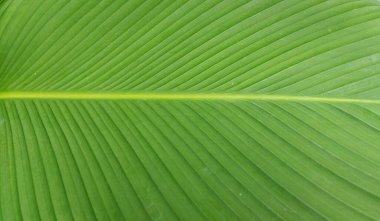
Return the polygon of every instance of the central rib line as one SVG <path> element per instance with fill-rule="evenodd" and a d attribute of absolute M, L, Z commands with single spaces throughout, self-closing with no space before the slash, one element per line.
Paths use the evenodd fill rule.
<path fill-rule="evenodd" d="M 342 98 L 309 96 L 275 95 L 253 94 L 239 94 L 217 93 L 166 93 L 162 92 L 158 93 L 148 92 L 117 92 L 113 93 L 109 92 L 104 93 L 84 92 L 0 92 L 0 100 L 162 100 L 183 101 L 187 100 L 190 101 L 217 101 L 215 100 L 224 101 L 278 101 L 301 102 L 339 103 L 375 104 L 380 104 L 380 100 L 370 99 Z"/>

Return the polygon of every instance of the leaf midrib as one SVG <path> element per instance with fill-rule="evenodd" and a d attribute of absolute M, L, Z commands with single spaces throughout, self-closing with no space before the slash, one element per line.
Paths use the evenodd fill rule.
<path fill-rule="evenodd" d="M 270 101 L 306 102 L 323 103 L 340 103 L 363 104 L 380 104 L 380 100 L 374 99 L 343 98 L 333 97 L 311 96 L 276 95 L 258 94 L 251 93 L 249 94 L 219 93 L 179 93 L 157 92 L 0 92 L 0 100 L 167 100 L 178 101 L 182 100 L 199 101 L 210 101 L 214 100 L 227 101 L 241 101 L 245 100 Z"/>

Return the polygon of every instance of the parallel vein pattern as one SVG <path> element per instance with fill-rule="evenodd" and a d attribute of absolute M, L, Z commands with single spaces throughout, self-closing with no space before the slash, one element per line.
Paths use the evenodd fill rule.
<path fill-rule="evenodd" d="M 0 0 L 0 220 L 62 221 L 123 220 L 187 220 L 191 221 L 212 220 L 264 220 L 353 220 L 380 220 L 380 2 L 373 0 L 307 0 L 171 1 L 60 0 Z"/>
<path fill-rule="evenodd" d="M 8 180 L 3 180 L 1 200 L 12 199 L 12 204 L 2 204 L 4 217 L 13 217 L 15 213 L 27 218 L 44 219 L 56 216 L 63 220 L 72 219 L 123 219 L 205 220 L 252 220 L 270 220 L 276 217 L 287 220 L 315 220 L 330 219 L 375 220 L 379 217 L 380 175 L 379 171 L 380 154 L 376 143 L 379 138 L 379 128 L 364 123 L 368 116 L 364 112 L 379 109 L 378 105 L 350 106 L 351 110 L 347 113 L 344 105 L 309 104 L 305 105 L 288 103 L 280 105 L 266 102 L 253 103 L 239 102 L 232 105 L 220 102 L 57 102 L 7 101 L 2 104 L 8 127 L 3 130 L 6 145 L 2 149 L 2 162 L 9 166 L 2 168 L 2 174 L 7 174 Z M 340 130 L 336 122 L 345 122 L 344 128 Z M 355 133 L 347 129 L 354 126 L 358 129 Z M 298 118 L 306 113 L 310 118 Z M 340 121 L 331 121 L 332 117 L 338 117 Z M 378 114 L 375 122 L 380 123 Z"/>
<path fill-rule="evenodd" d="M 264 93 L 336 96 L 367 98 L 379 98 L 379 83 L 378 64 L 380 48 L 380 29 L 376 28 L 380 21 L 379 2 L 370 0 L 348 1 L 344 0 L 328 1 L 201 1 L 115 1 L 29 1 L 17 0 L 10 4 L 8 0 L 2 3 L 0 38 L 1 50 L 0 70 L 1 90 L 44 91 L 172 91 L 253 92 Z"/>

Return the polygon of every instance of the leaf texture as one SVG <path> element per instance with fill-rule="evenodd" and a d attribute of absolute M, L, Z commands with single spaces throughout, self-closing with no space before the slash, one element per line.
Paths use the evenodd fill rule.
<path fill-rule="evenodd" d="M 195 220 L 380 220 L 380 2 L 372 0 L 300 1 L 296 0 L 210 1 L 132 1 L 1 0 L 0 5 L 0 220 Z"/>

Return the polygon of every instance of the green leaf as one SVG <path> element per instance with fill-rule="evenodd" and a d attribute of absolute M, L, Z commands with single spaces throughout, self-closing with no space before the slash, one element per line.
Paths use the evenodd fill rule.
<path fill-rule="evenodd" d="M 323 0 L 183 1 L 145 1 L 79 0 L 71 1 L 39 0 L 1 0 L 0 5 L 0 220 L 79 220 L 193 220 L 309 220 L 380 220 L 380 2 L 373 0 Z"/>

